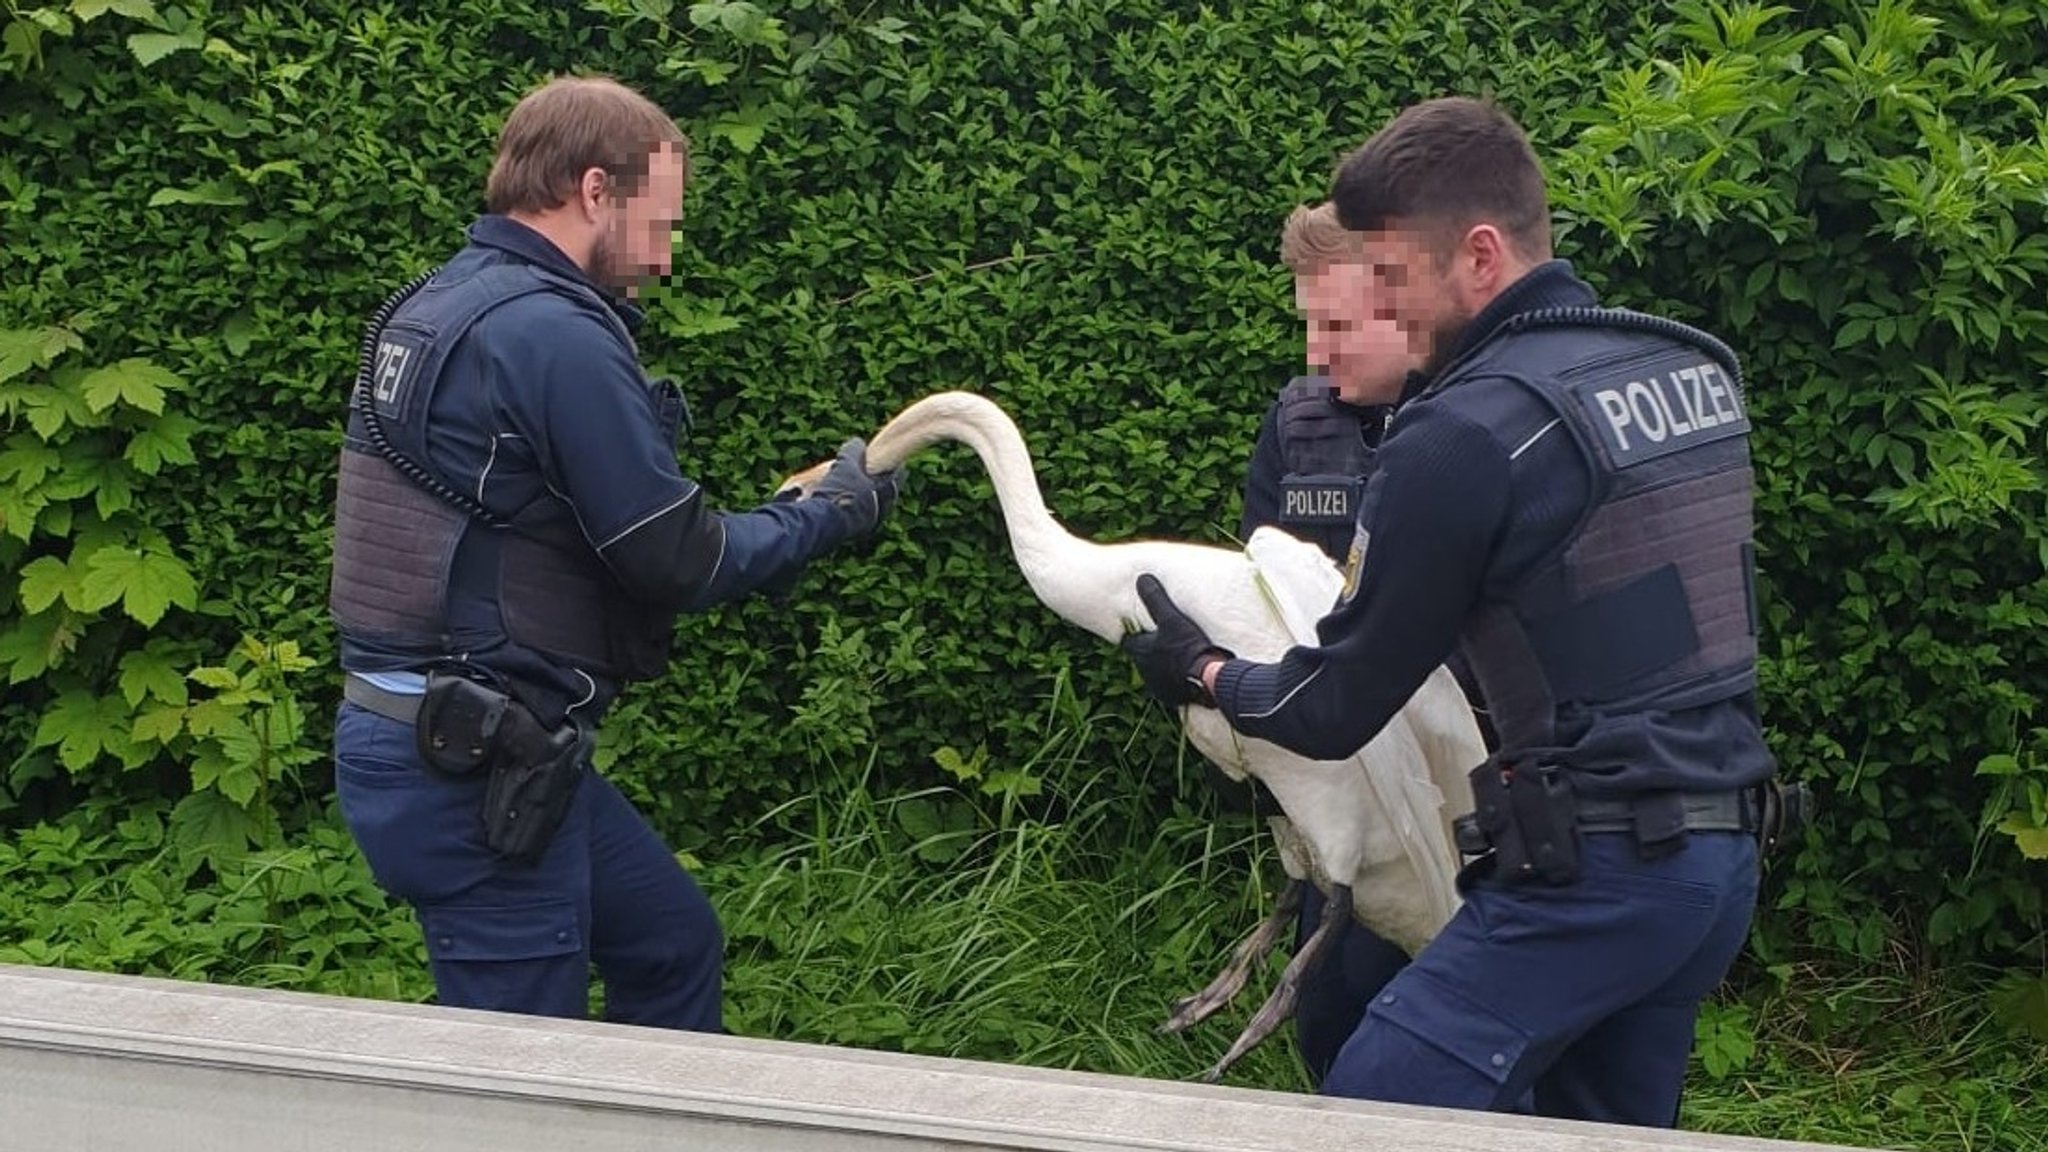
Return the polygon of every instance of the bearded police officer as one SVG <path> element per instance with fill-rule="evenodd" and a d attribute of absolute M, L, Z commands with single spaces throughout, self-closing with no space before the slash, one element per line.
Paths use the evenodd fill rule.
<path fill-rule="evenodd" d="M 1714 337 L 1663 319 L 1597 307 L 1593 291 L 1552 255 L 1542 172 L 1519 127 L 1491 103 L 1449 98 L 1411 107 L 1343 162 L 1333 196 L 1343 225 L 1363 232 L 1377 291 L 1355 296 L 1352 319 L 1392 318 L 1423 362 L 1427 385 L 1391 421 L 1360 516 L 1363 570 L 1319 629 L 1319 646 L 1295 648 L 1273 665 L 1234 660 L 1147 582 L 1156 630 L 1125 641 L 1150 689 L 1167 702 L 1213 704 L 1241 731 L 1317 757 L 1342 756 L 1371 737 L 1454 647 L 1461 646 L 1488 704 L 1500 747 L 1472 776 L 1477 812 L 1460 823 L 1460 847 L 1477 858 L 1461 878 L 1466 902 L 1445 930 L 1380 992 L 1323 1083 L 1325 1093 L 1453 1107 L 1507 1110 L 1528 1096 L 1543 1115 L 1655 1126 L 1674 1125 L 1697 1011 L 1743 946 L 1757 891 L 1757 800 L 1774 768 L 1757 718 L 1748 423 L 1736 357 Z"/>
<path fill-rule="evenodd" d="M 684 405 L 673 383 L 648 381 L 636 362 L 637 285 L 668 272 L 688 166 L 688 143 L 660 108 L 610 79 L 558 78 L 526 96 L 508 117 L 469 245 L 438 271 L 394 298 L 372 322 L 341 457 L 331 603 L 347 677 L 335 734 L 338 798 L 345 818 L 380 885 L 416 909 L 441 1004 L 569 1017 L 587 1014 L 591 966 L 603 980 L 608 1019 L 709 1032 L 720 1029 L 721 933 L 710 905 L 671 851 L 615 786 L 589 769 L 595 727 L 622 685 L 663 671 L 675 618 L 790 580 L 812 558 L 873 530 L 893 499 L 894 479 L 865 471 L 863 444 L 850 440 L 812 497 L 724 515 L 679 471 L 675 448 Z"/>

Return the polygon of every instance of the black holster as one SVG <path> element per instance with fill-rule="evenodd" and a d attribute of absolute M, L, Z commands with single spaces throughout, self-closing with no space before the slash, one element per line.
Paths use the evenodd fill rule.
<path fill-rule="evenodd" d="M 1800 835 L 1812 819 L 1814 804 L 1811 789 L 1803 782 L 1786 782 L 1772 777 L 1758 786 L 1759 825 L 1756 831 L 1760 849 L 1767 854 Z"/>
<path fill-rule="evenodd" d="M 435 771 L 456 778 L 487 771 L 481 816 L 486 847 L 515 862 L 533 863 L 543 855 L 559 829 L 587 765 L 593 738 L 568 721 L 553 731 L 540 724 L 525 705 L 510 695 L 461 676 L 431 671 L 415 728 L 417 747 L 423 760 Z"/>
<path fill-rule="evenodd" d="M 1576 882 L 1580 873 L 1579 845 L 1575 803 L 1568 775 L 1554 766 L 1540 763 L 1509 767 L 1490 760 L 1469 774 L 1475 805 L 1474 812 L 1453 822 L 1458 846 L 1467 856 L 1492 852 L 1493 874 L 1504 883 L 1537 882 L 1559 886 Z"/>

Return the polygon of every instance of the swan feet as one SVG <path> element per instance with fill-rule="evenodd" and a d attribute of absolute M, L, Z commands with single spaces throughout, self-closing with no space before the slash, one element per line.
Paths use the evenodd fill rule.
<path fill-rule="evenodd" d="M 1301 981 L 1321 963 L 1338 926 L 1353 916 L 1352 895 L 1349 886 L 1333 885 L 1322 916 L 1316 928 L 1285 967 L 1268 998 L 1222 1058 L 1200 1077 L 1204 1083 L 1215 1083 L 1239 1059 L 1267 1037 L 1295 1011 Z"/>
<path fill-rule="evenodd" d="M 1177 1034 L 1209 1017 L 1226 1005 L 1242 988 L 1253 965 L 1269 953 L 1299 909 L 1303 898 L 1305 881 L 1291 880 L 1279 896 L 1273 913 L 1237 945 L 1226 968 L 1204 990 L 1175 1002 L 1171 1016 L 1160 1028 L 1160 1032 Z"/>

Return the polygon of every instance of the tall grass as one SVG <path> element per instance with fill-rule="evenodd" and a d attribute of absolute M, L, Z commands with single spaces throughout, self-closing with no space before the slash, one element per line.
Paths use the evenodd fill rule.
<path fill-rule="evenodd" d="M 1185 794 L 1168 798 L 1117 793 L 1108 782 L 1132 778 L 1079 759 L 1092 718 L 1061 693 L 1053 706 L 1063 717 L 1032 762 L 1002 774 L 970 772 L 958 785 L 889 794 L 872 759 L 845 777 L 827 776 L 811 794 L 777 809 L 701 869 L 727 930 L 727 1023 L 737 1033 L 1163 1078 L 1189 1078 L 1221 1055 L 1263 991 L 1247 989 L 1241 1006 L 1182 1038 L 1156 1033 L 1175 999 L 1199 988 L 1271 903 L 1257 878 L 1272 874 L 1268 843 L 1248 819 L 1222 824 Z M 1238 1067 L 1237 1082 L 1297 1090 L 1308 1086 L 1289 1045 L 1277 1039 Z"/>
<path fill-rule="evenodd" d="M 808 795 L 773 812 L 699 868 L 726 924 L 728 1026 L 742 1034 L 1168 1079 L 1190 1079 L 1218 1057 L 1269 988 L 1276 962 L 1229 1008 L 1182 1039 L 1155 1031 L 1174 999 L 1202 985 L 1269 906 L 1281 876 L 1269 841 L 1250 818 L 1215 814 L 1198 765 L 1171 766 L 1182 786 L 1163 797 L 1113 793 L 1104 782 L 1146 777 L 1077 759 L 1094 716 L 1058 692 L 1041 753 L 1011 772 L 965 769 L 957 785 L 892 793 L 873 758 L 844 773 L 825 772 Z M 1695 1130 L 1875 1147 L 1972 1152 L 2048 1152 L 2048 1048 L 1998 1030 L 1988 1012 L 1980 973 L 1884 971 L 1812 964 L 1763 972 L 1744 969 L 1702 1019 L 1715 1059 L 1695 1061 L 1682 1121 Z M 1288 1091 L 1310 1090 L 1286 1028 L 1232 1070 L 1228 1083 Z M 1161 756 L 1151 724 L 1124 754 Z"/>

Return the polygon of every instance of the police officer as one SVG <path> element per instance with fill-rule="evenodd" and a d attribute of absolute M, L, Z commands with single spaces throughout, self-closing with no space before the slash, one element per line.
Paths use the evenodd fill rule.
<path fill-rule="evenodd" d="M 861 441 L 848 441 L 813 496 L 737 514 L 715 512 L 701 487 L 680 475 L 675 450 L 684 402 L 672 382 L 651 383 L 638 367 L 633 333 L 643 314 L 627 300 L 647 278 L 667 274 L 688 168 L 688 143 L 661 108 L 608 78 L 558 78 L 524 97 L 505 123 L 486 191 L 488 213 L 468 229 L 469 245 L 427 280 L 413 284 L 374 318 L 341 455 L 330 607 L 340 633 L 345 692 L 334 735 L 340 809 L 380 885 L 416 910 L 441 1004 L 567 1017 L 587 1015 L 591 966 L 603 981 L 608 1019 L 706 1032 L 720 1030 L 721 934 L 712 907 L 657 834 L 612 784 L 588 769 L 593 732 L 621 686 L 664 670 L 675 618 L 792 578 L 810 559 L 873 530 L 893 499 L 894 477 L 868 474 Z"/>
<path fill-rule="evenodd" d="M 1430 671 L 1461 645 L 1488 704 L 1500 748 L 1472 774 L 1477 811 L 1460 826 L 1460 846 L 1477 857 L 1462 877 L 1465 903 L 1444 931 L 1379 993 L 1322 1085 L 1327 1094 L 1502 1111 L 1529 1095 L 1541 1115 L 1653 1126 L 1674 1125 L 1698 1008 L 1743 946 L 1757 891 L 1756 797 L 1774 768 L 1756 712 L 1748 420 L 1735 356 L 1716 338 L 1661 318 L 1598 308 L 1592 290 L 1552 255 L 1543 175 L 1519 127 L 1492 103 L 1452 98 L 1410 107 L 1342 163 L 1333 195 L 1343 225 L 1362 232 L 1378 291 L 1355 299 L 1353 318 L 1392 317 L 1425 363 L 1426 390 L 1402 406 L 1383 441 L 1359 522 L 1370 562 L 1319 628 L 1319 646 L 1295 648 L 1271 665 L 1238 660 L 1214 645 L 1149 579 L 1139 583 L 1158 628 L 1125 641 L 1151 691 L 1166 701 L 1213 704 L 1241 731 L 1319 757 L 1342 755 L 1372 737 Z"/>
<path fill-rule="evenodd" d="M 1341 227 L 1331 204 L 1295 208 L 1282 229 L 1280 257 L 1293 274 L 1296 306 L 1304 321 L 1307 362 L 1317 372 L 1288 381 L 1268 408 L 1259 431 L 1245 482 L 1240 538 L 1247 538 L 1260 526 L 1273 525 L 1317 545 L 1341 565 L 1352 545 L 1359 502 L 1383 430 L 1411 370 L 1419 366 L 1399 329 L 1385 317 L 1353 323 L 1354 300 L 1372 291 L 1360 234 Z M 1326 961 L 1311 970 L 1300 983 L 1295 1013 L 1298 1046 L 1311 1076 L 1319 1084 L 1373 997 L 1409 959 L 1405 952 L 1352 919 L 1336 930 Z M 1306 889 L 1297 925 L 1297 949 L 1320 922 L 1325 900 L 1312 886 Z"/>

